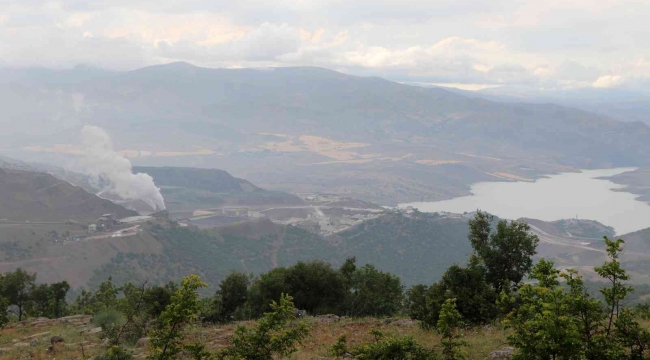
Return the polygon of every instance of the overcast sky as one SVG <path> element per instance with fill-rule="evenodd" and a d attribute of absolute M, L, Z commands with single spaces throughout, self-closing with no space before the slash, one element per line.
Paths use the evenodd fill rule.
<path fill-rule="evenodd" d="M 503 85 L 521 86 L 538 89 L 632 88 L 649 90 L 650 83 L 650 1 L 576 0 L 511 1 L 507 0 L 330 0 L 256 0 L 203 1 L 195 0 L 0 0 L 0 67 L 45 67 L 64 68 L 82 64 L 117 70 L 128 70 L 150 65 L 180 61 L 208 67 L 249 67 L 315 65 L 360 75 L 377 75 L 404 82 L 459 84 L 467 89 Z"/>

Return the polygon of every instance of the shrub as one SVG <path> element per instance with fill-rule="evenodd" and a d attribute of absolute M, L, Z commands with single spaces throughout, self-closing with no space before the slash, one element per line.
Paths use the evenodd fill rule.
<path fill-rule="evenodd" d="M 280 303 L 271 302 L 272 312 L 266 313 L 258 322 L 254 328 L 240 326 L 236 329 L 231 345 L 221 350 L 218 355 L 218 359 L 272 359 L 278 357 L 288 357 L 296 351 L 297 346 L 309 334 L 309 330 L 304 322 L 295 323 L 291 321 L 294 317 L 293 313 L 294 305 L 291 296 L 283 294 L 280 299 Z"/>
<path fill-rule="evenodd" d="M 357 359 L 362 360 L 432 360 L 436 358 L 435 353 L 426 349 L 419 344 L 411 336 L 403 337 L 386 337 L 380 332 L 376 330 L 371 330 L 371 334 L 375 337 L 374 341 L 362 345 L 354 349 L 348 349 L 345 335 L 341 336 L 334 345 L 330 348 L 329 353 L 337 357 L 343 357 L 352 356 Z"/>
<path fill-rule="evenodd" d="M 93 323 L 95 327 L 102 327 L 103 330 L 111 326 L 118 325 L 123 321 L 123 317 L 121 313 L 114 309 L 108 309 L 93 316 Z"/>

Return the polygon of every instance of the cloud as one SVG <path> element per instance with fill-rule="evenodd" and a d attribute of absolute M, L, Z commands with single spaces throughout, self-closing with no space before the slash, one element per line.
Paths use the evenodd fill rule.
<path fill-rule="evenodd" d="M 273 61 L 279 56 L 297 51 L 303 41 L 299 30 L 290 27 L 286 24 L 279 24 L 263 23 L 240 38 L 236 38 L 225 42 L 205 45 L 200 42 L 185 40 L 175 42 L 161 41 L 156 43 L 156 54 L 164 58 L 195 62 L 206 62 L 210 63 L 221 62 L 256 62 Z"/>
<path fill-rule="evenodd" d="M 649 2 L 622 2 L 615 0 L 534 1 L 530 0 L 444 0 L 427 2 L 415 0 L 280 0 L 262 3 L 252 0 L 227 1 L 171 0 L 161 2 L 152 0 L 6 0 L 0 3 L 0 65 L 14 66 L 72 67 L 80 63 L 121 70 L 181 60 L 201 66 L 220 67 L 297 66 L 307 65 L 322 66 L 361 75 L 378 75 L 401 81 L 432 83 L 514 85 L 548 89 L 625 86 L 647 83 L 650 74 L 650 30 L 646 25 L 650 10 Z"/>
<path fill-rule="evenodd" d="M 599 88 L 603 89 L 614 88 L 619 86 L 623 84 L 624 80 L 621 76 L 613 75 L 605 75 L 607 76 L 602 76 L 597 79 L 592 85 L 594 88 Z"/>

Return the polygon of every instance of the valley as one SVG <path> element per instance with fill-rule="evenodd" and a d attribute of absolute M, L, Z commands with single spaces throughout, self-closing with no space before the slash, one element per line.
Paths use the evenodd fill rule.
<path fill-rule="evenodd" d="M 615 215 L 596 216 L 587 210 L 628 208 L 577 183 L 553 194 L 566 199 L 583 191 L 584 198 L 571 200 L 585 209 L 576 211 L 547 193 L 530 200 L 534 187 L 556 178 L 579 177 L 594 170 L 610 177 L 606 190 L 632 201 L 630 192 L 644 197 L 650 138 L 650 127 L 644 124 L 619 122 L 593 113 L 550 104 L 496 102 L 442 89 L 410 86 L 377 78 L 359 77 L 314 67 L 277 68 L 266 72 L 250 69 L 207 69 L 181 62 L 121 73 L 81 73 L 71 81 L 62 81 L 56 71 L 44 71 L 36 77 L 28 70 L 14 74 L 10 83 L 0 81 L 0 104 L 28 119 L 54 112 L 76 124 L 93 125 L 107 140 L 106 146 L 116 164 L 127 158 L 132 173 L 148 177 L 164 200 L 166 212 L 125 224 L 119 220 L 141 214 L 151 216 L 155 210 L 141 201 L 122 201 L 117 194 L 104 192 L 103 184 L 67 164 L 87 164 L 87 143 L 81 144 L 77 125 L 49 128 L 47 124 L 31 132 L 20 132 L 21 138 L 0 137 L 5 141 L 0 162 L 5 179 L 0 195 L 15 194 L 0 204 L 0 268 L 5 271 L 21 266 L 44 275 L 44 282 L 67 278 L 75 288 L 93 287 L 111 275 L 119 283 L 150 276 L 158 284 L 195 271 L 214 286 L 232 269 L 257 274 L 302 260 L 322 259 L 338 266 L 349 256 L 399 275 L 405 285 L 435 282 L 452 263 L 464 264 L 471 250 L 467 237 L 467 222 L 478 207 L 510 220 L 525 217 L 541 240 L 537 257 L 553 258 L 559 266 L 586 269 L 587 274 L 604 259 L 602 236 L 642 230 L 643 211 L 619 211 L 621 217 L 638 220 L 633 224 L 609 221 Z M 472 195 L 476 186 L 506 186 L 497 198 L 465 208 L 412 206 L 431 215 L 399 204 L 458 200 Z M 625 255 L 625 261 L 634 265 L 634 281 L 644 278 L 647 236 L 643 231 L 621 237 L 631 239 L 626 247 L 644 250 Z M 40 107 L 29 111 L 15 97 L 17 88 L 38 98 Z M 508 212 L 490 208 L 501 199 L 529 199 L 524 203 L 502 205 Z M 29 186 L 15 184 L 8 176 L 24 175 Z M 89 164 L 111 168 L 104 157 L 95 158 Z M 620 167 L 634 167 L 639 169 L 614 175 Z M 538 206 L 552 217 L 530 211 Z M 101 227 L 108 218 L 115 228 Z"/>

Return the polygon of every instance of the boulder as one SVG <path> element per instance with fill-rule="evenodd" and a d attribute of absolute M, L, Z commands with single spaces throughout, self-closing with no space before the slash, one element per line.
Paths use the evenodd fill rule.
<path fill-rule="evenodd" d="M 514 348 L 510 347 L 505 347 L 501 349 L 493 351 L 488 355 L 487 360 L 501 360 L 510 359 L 514 353 Z"/>
<path fill-rule="evenodd" d="M 30 346 L 33 347 L 37 346 L 38 344 L 38 340 L 36 339 L 32 339 L 30 342 Z"/>
<path fill-rule="evenodd" d="M 30 343 L 26 342 L 18 342 L 13 344 L 14 347 L 30 347 Z"/>

